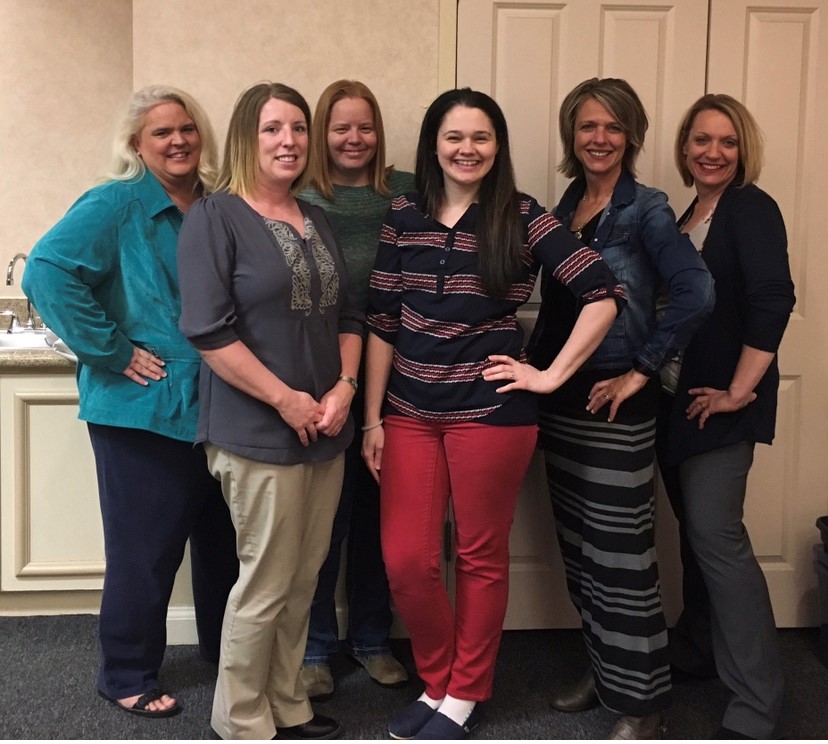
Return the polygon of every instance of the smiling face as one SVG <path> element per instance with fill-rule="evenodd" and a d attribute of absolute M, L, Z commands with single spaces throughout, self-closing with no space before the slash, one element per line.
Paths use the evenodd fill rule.
<path fill-rule="evenodd" d="M 686 158 L 685 162 L 700 196 L 721 193 L 733 180 L 737 174 L 739 165 L 739 143 L 736 131 L 730 118 L 719 110 L 707 109 L 699 112 L 694 119 L 682 150 Z"/>
<path fill-rule="evenodd" d="M 361 98 L 342 98 L 332 106 L 327 133 L 327 140 L 331 180 L 334 184 L 347 185 L 368 185 L 370 181 L 370 166 L 377 152 L 377 136 L 372 109 L 368 102 Z"/>
<path fill-rule="evenodd" d="M 436 151 L 438 162 L 444 174 L 444 184 L 447 189 L 453 185 L 465 191 L 472 190 L 476 194 L 484 177 L 488 174 L 494 163 L 498 149 L 498 145 L 493 125 L 487 114 L 481 109 L 457 105 L 446 113 L 441 123 L 437 134 Z"/>
<path fill-rule="evenodd" d="M 155 106 L 145 114 L 142 128 L 133 141 L 133 146 L 149 171 L 153 173 L 166 188 L 173 188 L 194 185 L 201 152 L 201 139 L 195 124 L 180 103 L 168 102 Z"/>
<path fill-rule="evenodd" d="M 627 146 L 627 138 L 622 127 L 603 105 L 593 98 L 586 98 L 579 107 L 575 118 L 574 155 L 584 168 L 585 175 L 615 181 L 620 175 Z"/>
<path fill-rule="evenodd" d="M 306 164 L 309 138 L 306 118 L 301 109 L 281 99 L 271 98 L 264 104 L 259 115 L 258 138 L 258 149 L 259 171 L 256 181 L 263 185 L 277 186 L 290 188 L 293 183 L 302 173 Z"/>

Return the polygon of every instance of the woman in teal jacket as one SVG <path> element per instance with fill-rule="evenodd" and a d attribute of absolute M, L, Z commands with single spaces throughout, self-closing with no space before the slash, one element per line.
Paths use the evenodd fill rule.
<path fill-rule="evenodd" d="M 206 658 L 217 662 L 221 624 L 227 595 L 238 574 L 232 523 L 218 483 L 210 477 L 202 447 L 193 447 L 196 426 L 199 357 L 176 328 L 180 307 L 176 258 L 177 238 L 185 211 L 211 186 L 215 173 L 216 145 L 208 119 L 189 95 L 170 87 L 152 86 L 135 93 L 116 141 L 112 172 L 106 182 L 86 192 L 30 252 L 22 287 L 48 326 L 63 339 L 78 357 L 79 417 L 87 422 L 96 461 L 106 555 L 106 569 L 100 617 L 101 665 L 97 680 L 101 696 L 128 712 L 151 717 L 171 716 L 181 710 L 174 698 L 160 690 L 157 677 L 166 644 L 166 612 L 176 573 L 190 537 L 194 596 L 201 651 Z"/>

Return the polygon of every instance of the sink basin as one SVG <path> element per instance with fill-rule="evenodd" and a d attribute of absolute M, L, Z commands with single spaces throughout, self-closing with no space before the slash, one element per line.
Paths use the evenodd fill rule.
<path fill-rule="evenodd" d="M 0 332 L 0 350 L 23 350 L 48 349 L 49 345 L 47 343 L 45 330 L 26 330 L 9 333 L 5 332 Z"/>

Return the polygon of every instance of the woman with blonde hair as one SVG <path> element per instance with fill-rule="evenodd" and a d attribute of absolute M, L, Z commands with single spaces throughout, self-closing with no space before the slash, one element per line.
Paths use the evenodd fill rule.
<path fill-rule="evenodd" d="M 335 720 L 314 713 L 299 677 L 318 572 L 329 549 L 332 525 L 341 489 L 345 450 L 354 436 L 350 410 L 362 346 L 363 316 L 352 307 L 344 262 L 324 211 L 293 196 L 307 163 L 311 114 L 305 99 L 294 89 L 280 83 L 259 83 L 241 94 L 231 115 L 218 190 L 195 205 L 184 224 L 178 249 L 182 283 L 181 330 L 202 356 L 201 401 L 196 441 L 204 443 L 211 473 L 220 481 L 236 527 L 240 575 L 227 601 L 212 718 L 213 729 L 225 739 L 322 739 L 335 737 L 341 728 Z"/>
<path fill-rule="evenodd" d="M 100 695 L 129 713 L 153 717 L 173 716 L 181 707 L 159 687 L 158 676 L 166 643 L 166 614 L 174 579 L 190 538 L 194 598 L 201 653 L 210 660 L 218 661 L 221 622 L 228 593 L 238 573 L 232 524 L 218 484 L 207 473 L 204 449 L 193 445 L 196 429 L 199 358 L 176 327 L 180 309 L 175 248 L 184 213 L 213 186 L 216 170 L 216 148 L 213 132 L 201 107 L 185 92 L 158 84 L 135 92 L 115 142 L 113 164 L 108 181 L 85 193 L 31 251 L 22 285 L 47 325 L 61 337 L 78 357 L 79 418 L 87 421 L 96 461 L 107 563 L 100 614 L 101 665 L 97 682 Z"/>
<path fill-rule="evenodd" d="M 340 569 L 342 545 L 347 535 L 346 589 L 348 624 L 344 647 L 353 659 L 364 666 L 372 680 L 383 687 L 399 687 L 409 680 L 406 670 L 392 655 L 388 641 L 392 619 L 388 583 L 381 552 L 379 520 L 379 490 L 361 457 L 362 434 L 358 432 L 346 453 L 343 487 L 332 535 L 330 549 L 321 570 L 312 608 L 302 678 L 311 700 L 325 700 L 335 691 L 330 662 L 340 647 L 335 594 Z M 351 292 L 359 309 L 365 311 L 370 274 L 375 258 L 382 223 L 393 198 L 414 190 L 414 175 L 386 166 L 383 120 L 377 100 L 368 87 L 359 81 L 339 80 L 328 85 L 319 97 L 314 116 L 313 135 L 305 188 L 298 197 L 325 209 L 338 239 L 348 271 Z M 352 409 L 357 427 L 363 426 L 363 374 L 355 382 L 357 389 Z"/>
<path fill-rule="evenodd" d="M 692 672 L 698 650 L 711 647 L 717 673 L 732 694 L 720 729 L 711 738 L 772 738 L 782 712 L 784 680 L 767 584 L 742 520 L 747 481 L 756 443 L 770 444 L 774 438 L 779 380 L 777 352 L 796 299 L 789 268 L 785 225 L 776 202 L 755 184 L 762 167 L 762 135 L 746 106 L 726 94 L 707 94 L 696 101 L 683 117 L 675 142 L 675 162 L 686 186 L 694 186 L 697 196 L 677 224 L 692 241 L 716 281 L 716 302 L 711 317 L 697 330 L 685 352 L 669 390 L 667 412 L 659 422 L 659 459 L 666 489 L 680 524 L 684 573 L 684 610 L 671 640 L 672 663 Z"/>

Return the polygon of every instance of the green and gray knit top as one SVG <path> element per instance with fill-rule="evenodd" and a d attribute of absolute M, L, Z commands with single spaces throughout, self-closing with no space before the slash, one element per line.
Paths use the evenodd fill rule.
<path fill-rule="evenodd" d="M 393 198 L 415 190 L 414 177 L 412 173 L 392 169 L 388 174 L 389 197 L 378 195 L 371 186 L 346 186 L 334 185 L 333 200 L 326 199 L 313 187 L 305 188 L 298 194 L 298 198 L 322 207 L 328 215 L 343 254 L 349 276 L 349 285 L 355 307 L 364 312 L 367 306 L 368 286 L 376 255 L 380 231 Z"/>

